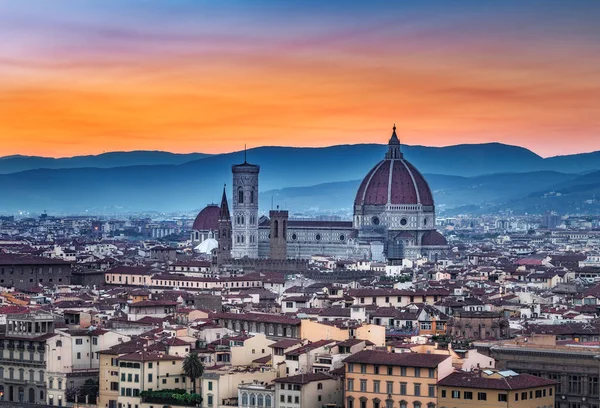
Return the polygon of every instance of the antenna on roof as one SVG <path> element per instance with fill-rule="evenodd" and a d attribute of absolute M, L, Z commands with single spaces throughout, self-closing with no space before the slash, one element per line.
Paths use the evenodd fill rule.
<path fill-rule="evenodd" d="M 244 163 L 247 163 L 247 148 L 245 143 L 244 148 Z"/>

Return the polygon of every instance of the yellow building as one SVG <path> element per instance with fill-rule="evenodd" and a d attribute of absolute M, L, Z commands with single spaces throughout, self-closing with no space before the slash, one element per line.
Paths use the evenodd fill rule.
<path fill-rule="evenodd" d="M 364 350 L 344 359 L 346 376 L 345 393 L 345 408 L 435 408 L 437 400 L 436 385 L 439 380 L 451 374 L 453 370 L 451 357 L 442 355 L 410 353 L 391 353 L 380 351 Z"/>
<path fill-rule="evenodd" d="M 485 370 L 474 372 L 456 372 L 451 374 L 438 382 L 438 407 L 443 408 L 474 408 L 484 406 L 488 408 L 525 408 L 554 407 L 556 382 L 527 374 L 518 374 L 512 371 L 500 371 Z"/>

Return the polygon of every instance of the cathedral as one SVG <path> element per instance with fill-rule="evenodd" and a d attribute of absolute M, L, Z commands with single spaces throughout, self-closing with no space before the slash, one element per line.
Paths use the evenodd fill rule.
<path fill-rule="evenodd" d="M 447 241 L 435 228 L 435 208 L 432 193 L 423 175 L 409 162 L 404 158 L 394 126 L 385 157 L 368 172 L 360 184 L 354 202 L 353 221 L 314 221 L 289 219 L 287 210 L 270 211 L 268 216 L 259 216 L 258 189 L 260 167 L 246 162 L 233 166 L 232 209 L 230 214 L 225 189 L 220 206 L 211 204 L 200 212 L 194 221 L 191 238 L 193 242 L 201 252 L 216 254 L 220 263 L 232 258 L 307 259 L 315 255 L 323 255 L 346 259 L 371 259 L 399 265 L 404 259 L 414 260 L 424 257 L 434 259 L 447 248 Z"/>

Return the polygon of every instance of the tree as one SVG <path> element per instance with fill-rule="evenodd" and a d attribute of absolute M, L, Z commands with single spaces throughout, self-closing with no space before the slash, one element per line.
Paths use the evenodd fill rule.
<path fill-rule="evenodd" d="M 185 358 L 183 364 L 183 371 L 185 375 L 191 379 L 193 386 L 193 393 L 196 393 L 196 379 L 200 378 L 203 374 L 204 370 L 204 366 L 197 353 L 189 353 Z"/>

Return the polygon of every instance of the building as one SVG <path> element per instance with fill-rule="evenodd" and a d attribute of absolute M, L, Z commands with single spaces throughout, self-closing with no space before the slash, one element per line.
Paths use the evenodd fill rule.
<path fill-rule="evenodd" d="M 451 326 L 449 327 L 449 331 L 454 338 L 461 339 L 504 339 L 509 337 L 509 328 L 508 321 L 501 312 L 483 311 L 465 311 L 454 313 Z"/>
<path fill-rule="evenodd" d="M 256 165 L 250 164 L 244 161 L 244 163 L 232 166 L 233 180 L 233 207 L 232 222 L 233 236 L 232 257 L 237 258 L 258 258 L 258 183 L 258 179 L 260 167 Z"/>
<path fill-rule="evenodd" d="M 240 383 L 238 386 L 238 406 L 241 408 L 249 408 L 262 407 L 269 408 L 275 406 L 273 402 L 275 399 L 275 385 L 255 380 L 248 383 Z"/>
<path fill-rule="evenodd" d="M 483 406 L 493 408 L 524 408 L 553 407 L 555 402 L 555 381 L 550 380 L 526 374 L 518 374 L 512 371 L 500 371 L 485 370 L 476 372 L 455 372 L 442 379 L 438 383 L 438 408 L 467 408 L 475 406 Z"/>
<path fill-rule="evenodd" d="M 346 408 L 434 408 L 437 402 L 436 383 L 453 372 L 452 358 L 447 355 L 408 353 L 391 353 L 380 351 L 365 350 L 352 355 L 344 360 L 346 376 L 345 394 Z"/>
<path fill-rule="evenodd" d="M 40 284 L 47 285 L 66 285 L 70 284 L 71 270 L 71 264 L 66 261 L 29 255 L 17 254 L 0 254 L 0 286 L 11 287 L 18 289 L 30 289 L 36 287 Z"/>
<path fill-rule="evenodd" d="M 329 221 L 288 219 L 287 212 L 278 210 L 259 218 L 258 187 L 259 166 L 247 163 L 232 166 L 233 180 L 232 248 L 231 253 L 232 258 L 310 259 L 312 255 L 323 254 L 340 258 L 372 259 L 400 265 L 404 259 L 415 260 L 422 257 L 433 259 L 448 248 L 446 240 L 435 228 L 435 207 L 431 191 L 424 177 L 402 154 L 399 140 L 394 126 L 385 157 L 368 172 L 359 187 L 354 203 L 353 221 Z M 212 238 L 211 232 L 218 229 L 219 210 L 212 204 L 201 211 L 195 221 L 192 234 L 193 239 Z"/>
<path fill-rule="evenodd" d="M 203 406 L 211 408 L 226 405 L 234 406 L 238 405 L 239 385 L 255 382 L 267 384 L 273 381 L 276 377 L 276 372 L 273 368 L 261 367 L 223 366 L 217 366 L 215 367 L 206 367 L 202 377 L 200 380 L 203 399 Z"/>
<path fill-rule="evenodd" d="M 46 404 L 46 384 L 47 350 L 50 340 L 55 336 L 54 332 L 56 324 L 55 316 L 43 313 L 38 314 L 22 314 L 8 315 L 5 332 L 0 335 L 0 394 L 4 401 L 35 404 Z M 60 399 L 56 403 L 61 405 L 67 401 Z M 51 395 L 47 396 L 51 401 Z"/>
<path fill-rule="evenodd" d="M 82 329 L 68 329 L 64 330 L 55 330 L 55 336 L 47 340 L 47 403 L 51 405 L 60 404 L 60 401 L 67 401 L 66 392 L 84 384 L 85 380 L 98 378 L 100 363 L 100 352 L 124 341 L 128 341 L 130 337 L 112 331 L 101 329 L 86 330 Z"/>
<path fill-rule="evenodd" d="M 278 407 L 301 408 L 318 408 L 328 406 L 335 407 L 339 407 L 343 406 L 343 382 L 339 379 L 323 373 L 309 373 L 305 374 L 299 374 L 275 379 L 275 400 Z"/>
<path fill-rule="evenodd" d="M 556 345 L 555 341 L 546 341 L 548 336 L 542 336 L 546 340 L 540 341 L 534 337 L 529 337 L 527 342 L 504 341 L 500 342 L 485 342 L 475 343 L 476 348 L 482 353 L 488 355 L 496 360 L 496 367 L 501 370 L 511 370 L 520 374 L 529 374 L 556 382 L 556 408 L 590 407 L 591 408 L 600 406 L 598 349 L 597 344 L 587 348 L 585 344 Z"/>
<path fill-rule="evenodd" d="M 231 217 L 227 200 L 225 187 L 224 187 L 218 220 L 218 238 L 217 261 L 218 264 L 222 264 L 228 261 L 231 257 L 232 243 L 232 226 Z"/>

